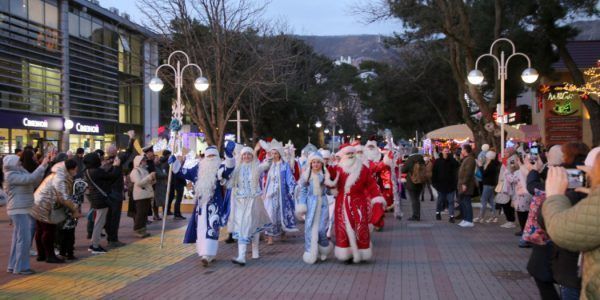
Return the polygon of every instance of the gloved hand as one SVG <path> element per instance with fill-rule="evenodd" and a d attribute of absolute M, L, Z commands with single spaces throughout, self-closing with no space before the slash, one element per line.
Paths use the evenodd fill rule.
<path fill-rule="evenodd" d="M 233 154 L 236 144 L 235 142 L 230 141 L 226 141 L 225 143 L 225 147 L 224 151 L 226 156 L 229 158 L 233 158 Z"/>

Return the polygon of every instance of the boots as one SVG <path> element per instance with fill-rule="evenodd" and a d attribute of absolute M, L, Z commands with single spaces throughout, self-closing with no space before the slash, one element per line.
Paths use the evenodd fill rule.
<path fill-rule="evenodd" d="M 140 238 L 145 238 L 150 236 L 150 234 L 146 232 L 146 228 L 144 228 L 134 231 L 136 232 L 136 236 Z"/>
<path fill-rule="evenodd" d="M 257 259 L 260 257 L 259 254 L 259 237 L 258 235 L 254 237 L 252 243 L 252 259 Z"/>
<path fill-rule="evenodd" d="M 246 260 L 245 262 L 245 258 L 247 247 L 247 245 L 246 244 L 238 243 L 238 257 L 232 259 L 232 263 L 242 266 L 245 266 Z"/>
<path fill-rule="evenodd" d="M 208 267 L 209 263 L 213 261 L 211 260 L 215 257 L 206 255 L 201 257 L 201 262 L 204 267 Z"/>
<path fill-rule="evenodd" d="M 153 220 L 158 221 L 162 220 L 162 218 L 160 216 L 159 212 L 159 208 L 157 206 L 153 206 L 152 208 L 153 216 Z"/>

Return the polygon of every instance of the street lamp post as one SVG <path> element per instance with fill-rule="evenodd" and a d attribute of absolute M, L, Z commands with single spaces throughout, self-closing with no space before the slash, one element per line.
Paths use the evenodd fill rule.
<path fill-rule="evenodd" d="M 175 78 L 174 84 L 176 89 L 176 100 L 172 107 L 172 118 L 170 126 L 171 133 L 170 136 L 170 144 L 174 154 L 176 153 L 176 149 L 178 136 L 178 131 L 181 129 L 183 116 L 184 106 L 181 99 L 181 90 L 183 86 L 183 72 L 189 67 L 195 67 L 201 75 L 194 81 L 194 88 L 201 92 L 206 91 L 209 87 L 209 83 L 207 78 L 203 77 L 202 69 L 196 64 L 190 63 L 188 55 L 182 51 L 178 50 L 173 52 L 168 56 L 167 63 L 159 66 L 155 71 L 155 76 L 149 81 L 149 88 L 156 93 L 163 89 L 164 85 L 162 81 L 158 76 L 159 70 L 163 68 L 169 68 L 173 71 Z M 172 175 L 172 164 L 169 164 L 169 170 L 167 182 L 166 197 L 165 195 L 166 203 L 165 208 L 169 207 L 169 197 Z M 167 210 L 163 208 L 163 219 L 160 243 L 161 250 L 163 246 L 165 228 L 167 216 Z M 186 58 L 185 65 L 182 66 L 180 60 L 176 61 L 175 66 L 171 61 L 175 54 L 181 54 Z"/>
<path fill-rule="evenodd" d="M 484 54 L 478 57 L 475 64 L 475 69 L 469 72 L 468 77 L 469 82 L 474 85 L 478 85 L 482 83 L 484 79 L 483 73 L 477 69 L 480 59 L 486 57 L 490 57 L 494 59 L 498 65 L 498 78 L 500 81 L 500 110 L 498 113 L 501 120 L 500 125 L 501 123 L 501 157 L 504 157 L 505 145 L 505 134 L 504 127 L 505 129 L 504 114 L 505 92 L 505 82 L 507 78 L 507 66 L 511 58 L 518 56 L 524 57 L 527 61 L 528 67 L 522 73 L 521 77 L 524 82 L 529 84 L 535 82 L 538 78 L 538 73 L 535 69 L 531 67 L 531 62 L 528 56 L 520 52 L 516 52 L 514 43 L 510 40 L 506 38 L 499 38 L 491 44 L 489 53 Z M 505 60 L 505 54 L 502 50 L 499 58 L 493 54 L 493 49 L 496 44 L 503 41 L 509 43 L 513 49 L 511 53 Z"/>

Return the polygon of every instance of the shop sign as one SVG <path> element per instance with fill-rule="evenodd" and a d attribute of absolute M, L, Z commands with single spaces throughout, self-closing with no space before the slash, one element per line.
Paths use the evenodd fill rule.
<path fill-rule="evenodd" d="M 578 93 L 565 91 L 562 85 L 549 86 L 547 85 L 541 85 L 539 92 L 539 97 L 544 109 L 546 144 L 562 144 L 570 142 L 581 142 L 583 137 L 581 99 Z"/>
<path fill-rule="evenodd" d="M 48 121 L 46 120 L 40 120 L 30 119 L 26 117 L 22 119 L 23 126 L 28 127 L 40 128 L 44 128 L 47 129 L 48 127 Z"/>
<path fill-rule="evenodd" d="M 103 135 L 104 133 L 104 128 L 98 122 L 91 120 L 90 121 L 82 119 L 73 119 L 71 122 L 73 131 L 72 129 L 71 131 L 72 133 L 83 134 L 99 135 Z"/>

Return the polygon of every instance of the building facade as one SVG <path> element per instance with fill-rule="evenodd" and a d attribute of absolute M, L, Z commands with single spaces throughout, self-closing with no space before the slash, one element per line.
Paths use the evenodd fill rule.
<path fill-rule="evenodd" d="M 49 147 L 58 147 L 61 151 L 74 150 L 80 147 L 90 151 L 104 149 L 107 144 L 115 144 L 123 148 L 126 139 L 124 133 L 133 128 L 139 137 L 149 139 L 156 135 L 158 124 L 158 95 L 150 92 L 147 85 L 158 62 L 157 46 L 153 41 L 154 33 L 130 21 L 126 14 L 119 15 L 116 9 L 105 9 L 94 0 L 0 0 L 0 154 L 12 153 L 16 149 L 27 145 Z"/>

